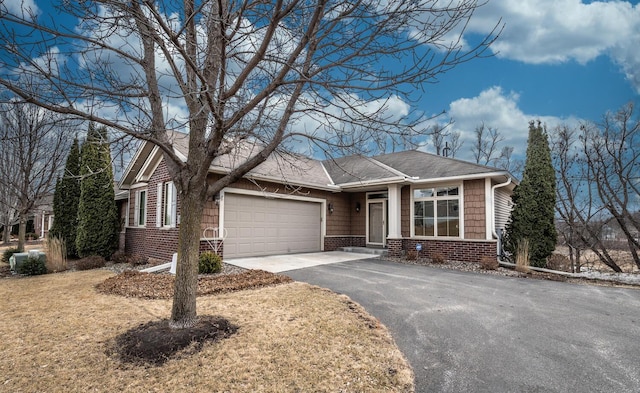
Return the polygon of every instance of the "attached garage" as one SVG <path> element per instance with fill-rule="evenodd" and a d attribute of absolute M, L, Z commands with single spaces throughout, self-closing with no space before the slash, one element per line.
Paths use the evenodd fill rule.
<path fill-rule="evenodd" d="M 230 258 L 321 251 L 322 223 L 321 215 L 322 209 L 322 204 L 318 202 L 288 199 L 273 198 L 267 198 L 263 196 L 238 194 L 226 192 L 224 196 L 224 218 L 223 224 L 226 231 L 226 238 L 224 242 L 224 258 Z"/>

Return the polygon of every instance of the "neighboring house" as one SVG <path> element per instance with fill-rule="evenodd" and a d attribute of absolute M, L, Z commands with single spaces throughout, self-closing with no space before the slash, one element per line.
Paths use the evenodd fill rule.
<path fill-rule="evenodd" d="M 44 197 L 39 201 L 32 211 L 29 220 L 33 220 L 33 232 L 39 239 L 45 239 L 48 235 L 49 229 L 52 227 L 54 218 L 53 211 L 53 194 Z"/>
<path fill-rule="evenodd" d="M 334 160 L 320 161 L 291 154 L 271 156 L 242 179 L 208 201 L 203 216 L 201 250 L 214 249 L 227 258 L 332 250 L 349 246 L 387 248 L 390 256 L 399 256 L 420 244 L 422 255 L 428 256 L 437 251 L 450 260 L 477 261 L 483 256 L 496 257 L 498 248 L 497 232 L 506 225 L 511 209 L 511 193 L 515 185 L 511 175 L 506 171 L 417 151 L 404 151 L 375 157 L 351 156 Z M 119 185 L 121 190 L 128 190 L 128 212 L 125 216 L 125 252 L 167 260 L 176 251 L 180 218 L 180 202 L 159 148 L 146 142 L 141 147 L 126 170 Z M 209 180 L 214 180 L 235 166 L 236 161 L 254 153 L 246 142 L 229 154 L 215 159 L 210 169 Z M 187 137 L 181 134 L 173 134 L 173 147 L 179 157 L 187 157 Z"/>

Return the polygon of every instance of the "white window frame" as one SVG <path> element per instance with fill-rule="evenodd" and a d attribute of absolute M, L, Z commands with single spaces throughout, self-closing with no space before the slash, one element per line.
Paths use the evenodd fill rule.
<path fill-rule="evenodd" d="M 141 227 L 145 227 L 147 220 L 147 209 L 148 193 L 146 189 L 145 189 L 135 191 L 134 215 L 134 226 Z M 141 206 L 141 194 L 144 193 L 145 197 L 143 206 Z M 141 208 L 143 209 L 143 216 L 141 221 L 140 218 Z"/>
<path fill-rule="evenodd" d="M 164 183 L 158 183 L 157 188 L 156 219 L 156 226 L 163 228 L 175 228 L 179 220 L 177 216 L 177 191 L 173 182 L 166 182 Z"/>
<path fill-rule="evenodd" d="M 462 183 L 455 183 L 457 184 L 417 185 L 411 188 L 411 203 L 410 207 L 411 221 L 411 237 L 419 238 L 432 239 L 436 238 L 441 239 L 464 239 L 464 202 L 463 194 L 464 192 Z M 438 235 L 438 215 L 437 202 L 445 200 L 458 200 L 458 236 Z M 416 235 L 415 230 L 415 202 L 419 202 L 422 201 L 433 202 L 434 218 L 433 217 L 434 235 Z M 444 188 L 458 188 L 458 195 L 437 196 L 437 190 Z M 415 191 L 422 189 L 434 189 L 433 196 L 429 197 L 415 197 Z"/>

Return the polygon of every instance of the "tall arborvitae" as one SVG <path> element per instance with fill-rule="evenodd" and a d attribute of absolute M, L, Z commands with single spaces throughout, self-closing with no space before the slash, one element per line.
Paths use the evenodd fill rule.
<path fill-rule="evenodd" d="M 67 158 L 65 169 L 62 178 L 58 178 L 55 189 L 53 211 L 54 209 L 54 220 L 53 225 L 49 232 L 49 236 L 64 239 L 68 257 L 77 257 L 77 250 L 75 245 L 78 222 L 78 205 L 80 197 L 80 150 L 78 140 L 74 139 L 71 149 Z"/>
<path fill-rule="evenodd" d="M 529 123 L 529 133 L 525 167 L 522 182 L 514 189 L 513 200 L 515 205 L 506 229 L 505 248 L 515 256 L 518 242 L 524 239 L 528 239 L 530 261 L 533 266 L 545 267 L 547 257 L 551 255 L 556 245 L 557 235 L 554 220 L 556 197 L 555 187 L 556 189 L 555 173 L 552 163 L 547 134 L 539 121 Z"/>
<path fill-rule="evenodd" d="M 81 191 L 78 209 L 78 227 L 76 239 L 76 245 L 79 257 L 94 255 L 100 255 L 108 259 L 117 248 L 119 227 L 117 207 L 115 201 L 113 177 L 107 131 L 105 127 L 96 128 L 92 123 L 89 128 L 86 140 L 82 147 L 81 160 Z"/>

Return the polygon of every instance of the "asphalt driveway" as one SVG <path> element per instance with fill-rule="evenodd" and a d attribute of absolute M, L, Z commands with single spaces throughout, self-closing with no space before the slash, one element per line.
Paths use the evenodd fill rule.
<path fill-rule="evenodd" d="M 295 279 L 324 287 L 347 295 L 362 305 L 390 329 L 398 345 L 416 372 L 416 392 L 640 392 L 640 290 L 570 284 L 539 280 L 509 278 L 394 263 L 376 259 L 370 259 L 307 268 L 284 273 Z"/>

